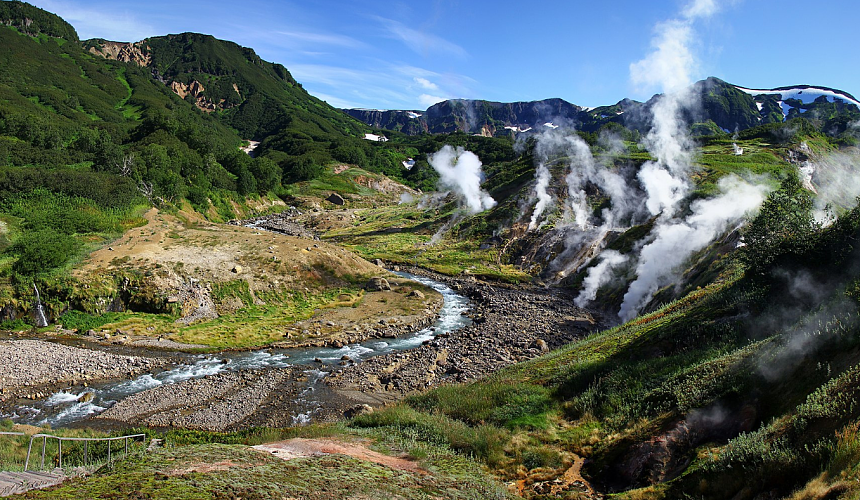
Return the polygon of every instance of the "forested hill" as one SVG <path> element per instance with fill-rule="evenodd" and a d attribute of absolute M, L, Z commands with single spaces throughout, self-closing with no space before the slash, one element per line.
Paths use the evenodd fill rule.
<path fill-rule="evenodd" d="M 307 93 L 282 65 L 264 61 L 251 49 L 204 34 L 187 33 L 155 37 L 134 44 L 95 40 L 79 41 L 74 28 L 57 16 L 26 3 L 2 1 L 0 11 L 0 167 L 6 168 L 5 178 L 19 178 L 34 169 L 75 165 L 80 176 L 98 172 L 117 173 L 156 203 L 186 198 L 205 209 L 207 198 L 217 205 L 231 193 L 241 196 L 278 191 L 284 183 L 317 178 L 333 162 L 348 162 L 377 172 L 400 173 L 406 155 L 362 139 L 368 127 Z M 253 159 L 238 150 L 242 140 L 261 140 Z M 16 191 L 21 187 L 39 185 L 42 181 L 15 184 L 5 180 L 0 189 Z M 219 204 L 227 213 L 227 202 Z M 9 171 L 11 166 L 26 168 Z"/>
<path fill-rule="evenodd" d="M 357 136 L 364 130 L 363 125 L 307 93 L 284 66 L 262 60 L 252 49 L 206 35 L 195 33 L 183 33 L 150 38 L 130 44 L 100 40 L 88 40 L 83 43 L 91 52 L 112 59 L 126 60 L 151 69 L 153 77 L 167 85 L 183 98 L 207 112 L 218 111 L 221 118 L 246 138 L 260 140 L 285 128 L 308 131 L 318 134 Z"/>

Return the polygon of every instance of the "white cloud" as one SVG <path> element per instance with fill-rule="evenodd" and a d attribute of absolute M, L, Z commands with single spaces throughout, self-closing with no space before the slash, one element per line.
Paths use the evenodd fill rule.
<path fill-rule="evenodd" d="M 409 48 L 418 53 L 424 55 L 431 53 L 440 53 L 454 56 L 462 58 L 466 58 L 468 55 L 465 49 L 454 43 L 432 34 L 416 30 L 394 20 L 378 17 L 377 19 L 383 24 L 390 37 L 404 42 Z"/>
<path fill-rule="evenodd" d="M 315 64 L 290 64 L 288 68 L 292 75 L 301 83 L 319 83 L 336 87 L 346 86 L 351 87 L 356 83 L 368 82 L 372 81 L 379 80 L 382 76 L 368 71 L 356 70 L 335 66 Z"/>
<path fill-rule="evenodd" d="M 709 17 L 716 13 L 721 7 L 716 0 L 693 0 L 683 9 L 682 14 L 685 18 L 689 19 L 704 18 Z"/>
<path fill-rule="evenodd" d="M 286 63 L 286 65 L 297 81 L 301 82 L 310 93 L 337 107 L 350 108 L 360 108 L 364 107 L 388 109 L 423 109 L 450 98 L 468 95 L 472 92 L 458 83 L 463 81 L 472 82 L 470 78 L 459 75 L 442 75 L 417 67 L 400 65 L 380 60 L 376 60 L 365 69 L 356 69 L 319 64 Z M 442 80 L 437 84 L 430 80 Z"/>
<path fill-rule="evenodd" d="M 417 83 L 423 88 L 427 90 L 434 91 L 439 91 L 439 86 L 425 78 L 420 77 L 416 77 L 412 79 Z"/>
<path fill-rule="evenodd" d="M 446 100 L 446 98 L 427 94 L 421 94 L 418 98 L 420 102 L 426 109 L 435 104 Z"/>
<path fill-rule="evenodd" d="M 353 102 L 343 99 L 340 97 L 330 95 L 325 93 L 317 92 L 311 92 L 311 95 L 319 99 L 324 101 L 333 107 L 347 109 L 360 107 Z"/>

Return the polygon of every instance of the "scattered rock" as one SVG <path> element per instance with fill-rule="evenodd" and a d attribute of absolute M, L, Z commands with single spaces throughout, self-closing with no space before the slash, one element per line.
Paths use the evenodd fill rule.
<path fill-rule="evenodd" d="M 367 291 L 390 291 L 391 287 L 387 279 L 379 277 L 375 277 L 370 280 L 366 286 Z"/>
<path fill-rule="evenodd" d="M 541 353 L 544 353 L 549 352 L 549 348 L 546 342 L 542 339 L 536 339 L 536 340 L 532 342 L 531 347 L 538 349 Z"/>
<path fill-rule="evenodd" d="M 370 405 L 364 404 L 358 404 L 344 411 L 344 416 L 347 418 L 353 418 L 362 415 L 371 414 L 374 410 Z"/>
<path fill-rule="evenodd" d="M 344 198 L 340 195 L 336 193 L 332 193 L 326 200 L 334 204 L 340 206 L 344 206 L 345 202 Z"/>
<path fill-rule="evenodd" d="M 232 267 L 231 272 L 236 273 L 241 273 L 243 269 L 242 266 L 237 264 Z"/>

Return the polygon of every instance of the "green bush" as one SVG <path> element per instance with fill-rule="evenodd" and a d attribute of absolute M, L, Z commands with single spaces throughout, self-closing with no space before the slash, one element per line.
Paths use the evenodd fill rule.
<path fill-rule="evenodd" d="M 26 233 L 18 239 L 7 251 L 17 256 L 17 261 L 13 264 L 12 268 L 16 273 L 27 276 L 34 276 L 46 273 L 65 264 L 77 251 L 80 245 L 74 237 L 48 229 L 41 229 L 32 232 Z"/>

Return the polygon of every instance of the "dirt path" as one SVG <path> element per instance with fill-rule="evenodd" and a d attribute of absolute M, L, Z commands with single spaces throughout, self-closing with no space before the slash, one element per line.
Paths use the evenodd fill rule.
<path fill-rule="evenodd" d="M 276 457 L 286 460 L 302 457 L 311 457 L 330 454 L 340 454 L 349 456 L 359 460 L 372 462 L 399 470 L 422 474 L 427 474 L 426 470 L 420 467 L 416 461 L 405 458 L 386 455 L 369 449 L 366 442 L 347 442 L 331 438 L 315 439 L 295 438 L 289 440 L 261 445 L 253 446 L 253 448 L 262 452 L 269 453 Z"/>

